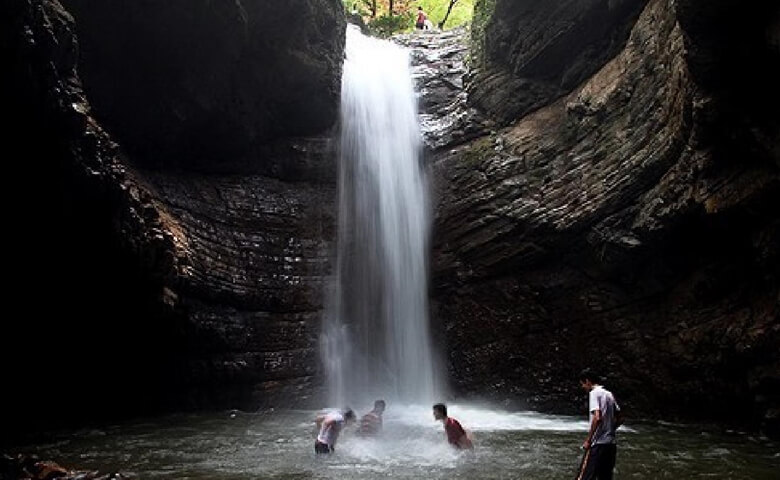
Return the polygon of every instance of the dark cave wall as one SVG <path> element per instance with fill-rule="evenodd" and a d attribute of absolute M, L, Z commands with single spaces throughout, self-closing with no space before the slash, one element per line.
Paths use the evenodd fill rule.
<path fill-rule="evenodd" d="M 16 312 L 1 326 L 4 404 L 1 414 L 3 429 L 0 444 L 14 440 L 14 436 L 87 418 L 104 419 L 126 410 L 146 412 L 156 407 L 154 397 L 161 390 L 177 324 L 175 316 L 163 301 L 163 280 L 175 269 L 171 236 L 164 231 L 147 197 L 140 191 L 123 166 L 116 162 L 116 146 L 88 114 L 89 108 L 74 71 L 76 55 L 71 18 L 56 2 L 4 2 L 2 9 L 3 102 L 12 121 L 7 129 L 10 155 L 5 174 L 20 186 L 4 190 L 10 203 L 12 193 L 19 195 L 8 219 L 18 233 L 8 238 L 13 257 L 7 263 L 9 311 Z"/>
<path fill-rule="evenodd" d="M 579 62 L 563 62 L 557 72 L 547 71 L 546 82 L 566 93 L 539 96 L 534 113 L 496 111 L 471 89 L 469 101 L 498 122 L 521 117 L 477 141 L 440 150 L 434 158 L 437 198 L 433 262 L 434 320 L 446 333 L 451 374 L 460 393 L 551 411 L 582 412 L 582 394 L 576 383 L 577 370 L 590 365 L 607 373 L 606 382 L 637 417 L 696 418 L 753 425 L 776 435 L 780 387 L 780 344 L 777 206 L 780 202 L 777 116 L 770 113 L 778 103 L 780 53 L 770 40 L 777 27 L 777 6 L 767 1 L 748 7 L 726 2 L 652 0 L 639 15 L 613 17 L 618 24 L 597 27 L 597 31 L 631 32 L 608 56 L 581 56 L 583 49 L 573 46 L 567 55 L 576 55 L 588 77 L 566 89 L 566 68 Z M 506 75 L 510 45 L 530 45 L 527 39 L 542 38 L 555 30 L 544 22 L 524 22 L 514 32 L 501 26 L 511 18 L 531 18 L 529 2 L 483 2 L 498 18 L 484 26 L 485 49 L 498 48 L 490 39 L 506 37 L 500 58 L 487 53 L 483 67 Z M 534 90 L 509 80 L 495 84 L 491 93 L 497 100 L 534 95 Z M 535 66 L 557 58 L 542 48 Z M 512 71 L 530 75 L 517 56 Z M 566 2 L 545 2 L 542 9 L 564 8 Z M 589 28 L 590 23 L 568 26 L 570 32 Z M 473 83 L 470 89 L 488 88 L 489 83 Z"/>
<path fill-rule="evenodd" d="M 474 54 L 468 104 L 506 128 L 458 146 L 482 130 L 462 125 L 432 144 L 437 198 L 432 281 L 434 320 L 447 340 L 450 371 L 457 392 L 545 410 L 577 412 L 583 403 L 573 375 L 586 364 L 599 366 L 632 415 L 714 419 L 756 425 L 777 433 L 780 380 L 778 308 L 778 124 L 778 11 L 770 1 L 742 7 L 731 1 L 515 2 L 486 2 L 483 50 Z M 65 420 L 72 423 L 168 408 L 251 408 L 309 403 L 319 388 L 316 350 L 323 281 L 328 275 L 335 229 L 335 165 L 329 129 L 335 122 L 343 31 L 340 2 L 297 2 L 297 22 L 270 22 L 263 2 L 142 3 L 68 1 L 76 21 L 55 1 L 27 0 L 0 5 L 4 99 L 9 108 L 11 151 L 26 152 L 8 165 L 10 179 L 28 179 L 31 192 L 12 209 L 13 253 L 24 261 L 10 267 L 12 305 L 25 318 L 3 324 L 3 362 L 11 407 L 2 411 L 5 438 Z M 568 21 L 554 24 L 544 20 L 553 10 Z M 287 3 L 271 17 L 288 19 Z M 732 405 L 746 405 L 735 417 Z"/>
<path fill-rule="evenodd" d="M 18 321 L 3 324 L 4 389 L 10 401 L 2 411 L 3 444 L 48 428 L 161 411 L 197 408 L 247 408 L 304 402 L 316 387 L 316 351 L 322 280 L 328 273 L 334 227 L 335 161 L 329 132 L 336 119 L 344 24 L 340 2 L 300 2 L 294 26 L 266 25 L 265 2 L 204 3 L 202 9 L 170 3 L 68 2 L 68 6 L 90 10 L 75 18 L 57 1 L 29 0 L 2 4 L 3 95 L 11 119 L 9 151 L 24 152 L 8 165 L 9 178 L 27 179 L 29 200 L 17 203 L 11 220 L 21 234 L 13 238 L 13 252 L 22 259 L 9 270 L 14 279 L 10 297 L 22 313 Z M 238 122 L 244 130 L 227 134 L 221 128 Z M 254 56 L 269 63 L 260 68 L 241 55 Z M 202 29 L 208 13 L 222 21 Z M 82 88 L 81 71 L 88 71 L 89 82 Z M 259 89 L 255 81 L 261 77 L 270 82 Z M 287 4 L 275 14 L 288 18 Z"/>
<path fill-rule="evenodd" d="M 334 125 L 338 111 L 345 22 L 342 3 L 334 0 L 271 2 L 252 0 L 178 0 L 130 2 L 113 0 L 63 0 L 63 5 L 73 14 L 80 47 L 79 70 L 96 115 L 138 163 L 155 168 L 174 167 L 204 171 L 254 171 L 269 174 L 268 167 L 259 158 L 272 140 L 319 135 Z"/>
<path fill-rule="evenodd" d="M 624 47 L 633 23 L 648 0 L 557 0 L 553 1 L 523 0 L 518 1 L 480 0 L 475 5 L 475 26 L 472 30 L 472 71 L 468 89 L 471 102 L 500 123 L 510 122 L 562 96 L 593 74 Z"/>

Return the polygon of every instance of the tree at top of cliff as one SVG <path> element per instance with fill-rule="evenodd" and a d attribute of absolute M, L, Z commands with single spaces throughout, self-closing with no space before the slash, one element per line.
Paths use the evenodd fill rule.
<path fill-rule="evenodd" d="M 348 12 L 356 11 L 367 20 L 375 19 L 389 15 L 392 6 L 392 16 L 408 16 L 415 13 L 418 6 L 422 7 L 432 22 L 442 28 L 451 28 L 463 25 L 472 21 L 474 0 L 342 0 Z M 402 30 L 409 30 L 413 28 L 413 21 L 402 25 Z"/>

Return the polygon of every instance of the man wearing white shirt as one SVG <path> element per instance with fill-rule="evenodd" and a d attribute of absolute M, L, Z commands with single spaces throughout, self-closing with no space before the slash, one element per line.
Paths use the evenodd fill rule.
<path fill-rule="evenodd" d="M 315 454 L 327 454 L 335 452 L 335 445 L 339 435 L 344 426 L 355 421 L 355 414 L 351 409 L 346 408 L 342 411 L 336 411 L 317 416 L 315 422 L 319 430 L 315 443 Z"/>
<path fill-rule="evenodd" d="M 616 431 L 623 421 L 619 406 L 612 393 L 600 385 L 600 379 L 593 371 L 586 369 L 579 376 L 580 385 L 589 395 L 590 426 L 587 437 L 583 443 L 582 448 L 586 450 L 578 480 L 612 480 L 616 457 Z"/>

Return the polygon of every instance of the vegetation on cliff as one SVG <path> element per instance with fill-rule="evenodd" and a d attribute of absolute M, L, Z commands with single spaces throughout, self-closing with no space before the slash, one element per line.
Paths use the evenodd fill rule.
<path fill-rule="evenodd" d="M 380 36 L 388 36 L 396 33 L 414 30 L 417 8 L 421 6 L 434 27 L 449 29 L 470 23 L 474 12 L 474 0 L 342 0 L 348 15 L 359 16 L 372 34 Z"/>

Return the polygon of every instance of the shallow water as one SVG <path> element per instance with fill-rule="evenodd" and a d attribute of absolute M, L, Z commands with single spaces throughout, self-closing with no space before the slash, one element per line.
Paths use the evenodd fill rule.
<path fill-rule="evenodd" d="M 447 445 L 441 424 L 433 421 L 429 407 L 401 407 L 390 405 L 385 415 L 385 428 L 380 438 L 367 440 L 356 437 L 351 430 L 343 432 L 333 456 L 315 457 L 313 450 L 313 419 L 315 411 L 271 411 L 253 414 L 233 413 L 170 416 L 151 421 L 109 426 L 105 428 L 63 433 L 50 443 L 15 449 L 55 460 L 66 466 L 83 470 L 120 471 L 134 473 L 145 479 L 376 479 L 395 478 L 418 479 L 552 479 L 573 478 L 579 459 L 578 447 L 585 434 L 587 423 L 581 418 L 542 415 L 530 412 L 511 413 L 452 405 L 449 413 L 475 434 L 475 452 L 458 453 Z M 723 434 L 693 426 L 660 424 L 636 424 L 620 430 L 616 478 L 657 479 L 719 478 L 726 479 L 777 479 L 780 466 L 780 444 L 742 434 Z"/>

